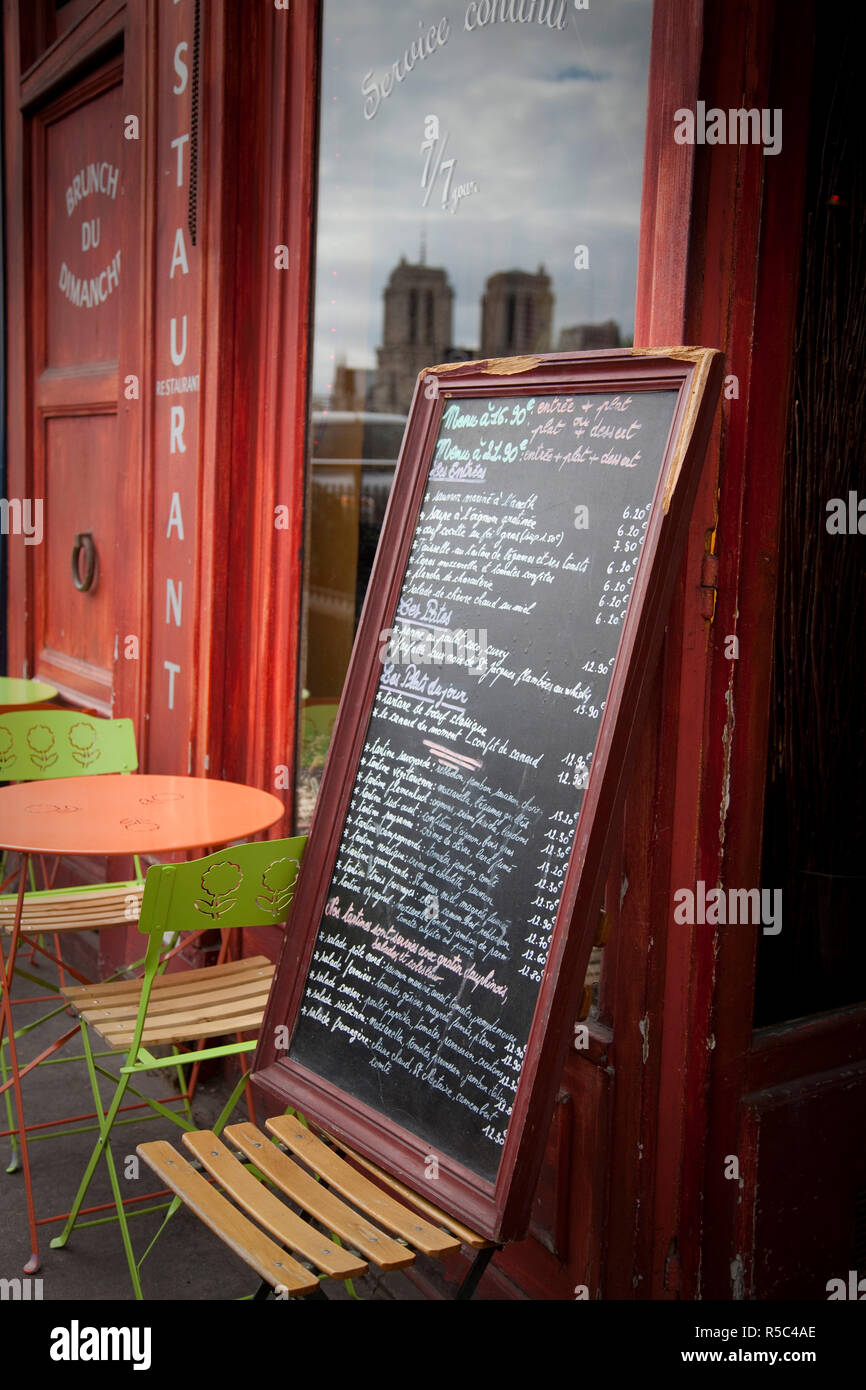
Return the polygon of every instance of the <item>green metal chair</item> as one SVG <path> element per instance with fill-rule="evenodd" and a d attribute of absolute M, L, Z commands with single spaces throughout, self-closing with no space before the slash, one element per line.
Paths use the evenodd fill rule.
<path fill-rule="evenodd" d="M 185 864 L 154 866 L 147 873 L 138 929 L 148 937 L 143 980 L 63 988 L 62 993 L 79 1015 L 93 1097 L 100 1118 L 99 1135 L 62 1233 L 51 1241 L 51 1248 L 63 1248 L 76 1227 L 100 1223 L 78 1221 L 78 1216 L 100 1158 L 105 1158 L 114 1200 L 119 1225 L 135 1294 L 141 1299 L 140 1266 L 154 1242 L 136 1262 L 109 1138 L 127 1091 L 187 1132 L 196 1128 L 190 1118 L 143 1094 L 132 1083 L 141 1074 L 253 1051 L 257 1042 L 241 1036 L 260 1029 L 275 966 L 264 957 L 247 958 L 189 971 L 164 973 L 164 938 L 215 927 L 222 929 L 279 924 L 287 919 L 306 838 L 300 837 L 235 846 Z M 117 1078 L 94 1055 L 89 1034 L 91 1028 L 125 1058 Z M 244 1070 L 213 1130 L 218 1134 L 227 1122 L 248 1080 Z M 110 1079 L 115 1090 L 106 1110 L 98 1088 L 100 1076 Z M 235 1042 L 203 1046 L 206 1039 L 234 1034 Z M 157 1058 L 151 1049 L 161 1045 L 173 1046 L 175 1052 Z M 180 1204 L 177 1197 L 170 1202 L 163 1226 Z M 192 1050 L 177 1051 L 181 1044 L 196 1043 Z"/>
<path fill-rule="evenodd" d="M 0 713 L 0 782 L 44 781 L 59 778 L 133 772 L 139 765 L 131 719 L 105 720 L 69 710 L 40 709 Z M 57 889 L 52 886 L 60 861 L 48 869 L 41 860 L 44 889 L 36 889 L 31 859 L 29 880 L 33 891 L 25 894 L 20 933 L 29 943 L 31 963 L 36 952 L 57 964 L 62 985 L 65 970 L 59 942 L 69 932 L 127 925 L 138 918 L 144 885 L 139 858 L 134 856 L 135 878 L 126 881 Z M 52 983 L 25 970 L 13 944 L 12 958 L 15 974 L 53 992 L 33 997 L 28 1003 L 47 1002 L 58 997 L 58 989 Z M 11 1151 L 7 1172 L 14 1173 L 20 1166 L 19 1145 L 12 1112 L 10 1089 L 4 1091 Z M 0 893 L 0 933 L 10 933 L 14 926 L 17 898 L 16 893 Z M 66 1002 L 15 1032 L 16 1040 L 67 1009 Z M 8 1079 L 7 1038 L 0 1040 L 0 1085 Z M 44 945 L 44 936 L 53 936 L 54 953 Z M 57 1044 L 38 1059 L 44 1061 Z M 0 887 L 6 887 L 13 873 Z"/>
<path fill-rule="evenodd" d="M 0 782 L 40 781 L 88 775 L 131 773 L 137 769 L 138 762 L 133 725 L 130 719 L 109 720 L 87 716 L 75 711 L 54 709 L 39 709 L 31 711 L 13 711 L 0 714 Z M 11 918 L 14 907 L 14 895 L 1 895 L 0 900 L 0 929 Z M 40 910 L 48 910 L 48 900 L 40 899 Z M 142 880 L 136 857 L 136 876 Z M 60 890 L 60 894 L 76 890 Z M 45 873 L 46 880 L 53 875 Z"/>

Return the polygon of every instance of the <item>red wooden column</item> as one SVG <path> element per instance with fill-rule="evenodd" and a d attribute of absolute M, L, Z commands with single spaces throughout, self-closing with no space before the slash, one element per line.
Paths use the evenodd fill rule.
<path fill-rule="evenodd" d="M 215 542 L 212 605 L 214 628 L 209 679 L 211 692 L 222 691 L 219 710 L 211 694 L 210 770 L 213 774 L 246 781 L 292 799 L 304 517 L 307 366 L 318 48 L 315 6 L 301 4 L 287 10 L 263 7 L 227 7 L 223 37 L 226 56 L 222 70 L 214 54 L 214 74 L 223 71 L 230 119 L 223 125 L 225 175 L 213 188 L 208 222 L 219 233 L 221 252 L 209 264 L 215 313 L 232 326 L 219 340 L 220 391 L 204 422 L 205 449 L 216 459 L 212 482 L 226 526 Z"/>
<path fill-rule="evenodd" d="M 152 306 L 154 297 L 157 139 L 152 55 L 155 42 L 153 5 L 144 4 L 124 7 L 125 114 L 138 117 L 138 139 L 125 139 L 124 195 L 129 206 L 121 258 L 135 312 L 125 314 L 120 324 L 118 367 L 118 466 L 116 484 L 120 514 L 133 520 L 135 537 L 124 527 L 118 538 L 118 550 L 126 556 L 124 581 L 117 586 L 114 595 L 116 624 L 113 714 L 134 720 L 140 763 L 144 767 L 147 748 L 148 663 L 145 657 L 152 620 L 153 592 L 148 577 L 153 541 L 153 520 L 151 506 L 152 392 Z M 130 387 L 129 377 L 137 378 L 138 398 Z M 120 873 L 129 873 L 129 862 L 117 866 Z"/>
<path fill-rule="evenodd" d="M 731 369 L 740 374 L 740 400 L 729 402 L 719 529 L 719 600 L 713 634 L 708 723 L 717 735 L 709 741 L 699 836 L 705 852 L 700 875 L 736 885 L 760 885 L 762 841 L 778 567 L 778 541 L 802 255 L 814 27 L 819 13 L 813 0 L 797 0 L 749 13 L 751 45 L 728 33 L 724 6 L 718 6 L 712 37 L 718 45 L 718 104 L 738 87 L 743 69 L 761 85 L 746 90 L 747 104 L 782 109 L 784 137 L 780 155 L 761 161 L 760 151 L 748 150 L 737 215 L 731 218 L 729 257 L 732 267 L 726 305 Z M 705 1168 L 692 1201 L 693 1223 L 701 1226 L 703 1297 L 750 1297 L 755 1239 L 747 1193 L 755 1180 L 754 1155 L 745 1151 L 740 1117 L 744 1094 L 756 1089 L 753 1021 L 757 934 L 741 926 L 721 932 L 714 974 L 713 1050 L 708 1055 L 711 1094 Z M 800 1055 L 788 1056 L 788 1073 L 764 1076 L 765 1086 L 829 1068 L 862 1053 L 862 1039 L 849 1055 L 844 1020 L 839 1018 L 834 1050 L 824 1057 L 807 1035 Z M 725 1155 L 738 1153 L 747 1191 L 724 1177 Z M 724 634 L 739 634 L 740 661 L 725 659 Z M 733 172 L 728 185 L 712 195 L 716 207 L 732 194 Z M 774 1191 L 774 1204 L 781 1208 L 787 1197 L 780 1185 Z"/>
<path fill-rule="evenodd" d="M 651 1216 L 657 1166 L 662 1160 L 659 1138 L 662 1068 L 672 1064 L 670 1026 L 685 1030 L 690 961 L 681 958 L 665 978 L 671 880 L 690 882 L 687 870 L 674 864 L 678 847 L 687 858 L 698 795 L 706 636 L 698 600 L 706 533 L 713 526 L 715 474 L 718 466 L 718 435 L 714 433 L 697 496 L 685 555 L 671 609 L 667 638 L 625 815 L 621 860 L 613 863 L 605 904 L 614 918 L 601 1006 L 613 1025 L 608 1062 L 614 1069 L 605 1254 L 598 1284 L 605 1298 L 658 1297 L 657 1279 L 651 1276 L 658 1233 Z M 697 219 L 694 211 L 695 147 L 673 142 L 673 111 L 699 99 L 704 7 L 699 0 L 656 0 L 652 32 L 635 330 L 636 346 L 680 344 L 723 346 L 716 338 L 690 337 L 686 327 L 686 304 Z M 673 1132 L 660 1142 L 680 1147 Z"/>
<path fill-rule="evenodd" d="M 150 510 L 153 542 L 149 584 L 152 592 L 151 633 L 147 656 L 149 677 L 147 769 L 154 772 L 195 771 L 193 709 L 199 644 L 208 638 L 208 621 L 200 601 L 207 572 L 207 554 L 208 508 L 199 504 L 202 484 L 211 462 L 201 449 L 199 420 L 203 361 L 203 286 L 207 236 L 199 211 L 201 17 L 193 0 L 160 0 L 155 14 L 155 113 L 157 216 L 152 314 L 152 490 Z"/>
<path fill-rule="evenodd" d="M 659 677 L 659 696 L 626 817 L 621 883 L 627 884 L 616 928 L 619 953 L 646 950 L 645 980 L 636 969 L 617 969 L 612 1058 L 617 1076 L 605 1297 L 695 1298 L 709 1278 L 701 1263 L 705 1206 L 719 1198 L 725 1142 L 717 1143 L 720 1098 L 711 1089 L 713 1058 L 722 1027 L 733 1031 L 741 1048 L 751 1032 L 754 938 L 721 933 L 721 952 L 738 963 L 721 990 L 713 930 L 673 923 L 673 893 L 695 881 L 760 884 L 760 800 L 741 810 L 753 850 L 735 869 L 726 859 L 734 759 L 743 751 L 763 784 L 767 726 L 748 713 L 765 704 L 771 649 L 766 618 L 774 603 L 775 496 L 782 460 L 799 248 L 808 72 L 784 50 L 809 6 L 776 25 L 776 6 L 752 0 L 729 3 L 658 0 L 654 24 L 636 336 L 638 344 L 692 343 L 722 348 L 731 378 L 702 480 Z M 785 141 L 781 155 L 766 157 L 760 145 L 687 146 L 673 142 L 674 111 L 700 100 L 722 107 L 784 107 Z M 742 561 L 749 525 L 757 525 L 765 545 L 760 576 L 744 577 Z M 725 655 L 727 635 L 756 637 L 736 662 Z M 766 335 L 756 333 L 756 287 L 773 325 Z M 732 1296 L 728 1268 L 711 1276 L 718 1296 Z M 747 465 L 751 457 L 764 475 L 761 496 Z M 718 562 L 716 617 L 710 590 Z M 726 1184 L 725 1199 L 736 1202 L 736 1184 Z"/>
<path fill-rule="evenodd" d="M 151 118 L 149 159 L 155 191 L 150 360 L 145 363 L 151 476 L 149 500 L 150 563 L 141 585 L 149 597 L 151 638 L 147 657 L 148 765 L 236 779 L 282 793 L 291 808 L 301 591 L 310 262 L 317 39 L 314 8 L 243 7 L 222 0 L 200 7 L 197 36 L 194 0 L 158 0 L 151 14 L 147 77 Z"/>

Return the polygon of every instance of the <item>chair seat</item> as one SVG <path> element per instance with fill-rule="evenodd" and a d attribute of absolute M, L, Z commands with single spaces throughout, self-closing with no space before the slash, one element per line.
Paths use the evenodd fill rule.
<path fill-rule="evenodd" d="M 138 1145 L 137 1152 L 183 1202 L 266 1282 L 293 1295 L 310 1293 L 319 1283 L 293 1256 L 329 1276 L 343 1280 L 364 1273 L 370 1263 L 385 1271 L 413 1264 L 417 1251 L 439 1258 L 459 1251 L 462 1242 L 482 1251 L 491 1244 L 355 1154 L 350 1156 L 378 1178 L 373 1182 L 291 1115 L 267 1120 L 267 1128 L 284 1148 L 277 1148 L 265 1132 L 248 1123 L 228 1126 L 224 1134 L 241 1156 L 239 1161 L 211 1130 L 183 1134 L 183 1142 L 198 1165 L 211 1175 L 222 1192 L 212 1185 L 167 1141 L 154 1141 Z M 291 1209 L 245 1165 L 249 1164 L 293 1203 Z M 378 1185 L 384 1183 L 414 1205 L 414 1210 Z M 340 1238 L 339 1246 L 322 1231 Z"/>
<path fill-rule="evenodd" d="M 142 1037 L 143 1046 L 188 1042 L 218 1035 L 258 1030 L 261 1024 L 275 967 L 265 956 L 259 956 L 215 966 L 163 975 L 154 981 Z M 67 986 L 60 991 L 83 1017 L 113 1048 L 127 1050 L 132 1043 L 143 983 L 137 979 L 104 984 Z"/>
<path fill-rule="evenodd" d="M 128 924 L 139 919 L 144 883 L 133 881 L 108 884 L 94 887 L 26 892 L 23 902 L 21 932 L 27 934 L 80 931 Z M 17 901 L 17 894 L 0 895 L 0 931 L 12 932 Z"/>

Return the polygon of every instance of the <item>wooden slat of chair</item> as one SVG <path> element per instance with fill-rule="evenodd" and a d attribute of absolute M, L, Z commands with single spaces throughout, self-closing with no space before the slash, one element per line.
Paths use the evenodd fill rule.
<path fill-rule="evenodd" d="M 186 999 L 200 992 L 207 992 L 221 980 L 228 979 L 242 983 L 246 980 L 263 980 L 269 987 L 275 964 L 263 956 L 253 956 L 246 960 L 230 960 L 224 965 L 203 966 L 201 970 L 179 970 L 171 974 L 163 974 L 154 979 L 152 997 L 171 998 L 172 993 Z M 114 980 L 109 984 L 71 984 L 63 989 L 65 997 L 79 1009 L 83 1003 L 90 1008 L 131 1004 L 133 1009 L 138 1009 L 142 980 Z"/>
<path fill-rule="evenodd" d="M 249 1122 L 226 1127 L 225 1136 L 271 1181 L 294 1202 L 320 1223 L 385 1271 L 403 1267 L 415 1261 L 412 1251 L 401 1245 L 348 1206 L 273 1144 L 263 1132 Z"/>
<path fill-rule="evenodd" d="M 160 1140 L 138 1145 L 137 1152 L 169 1188 L 227 1245 L 273 1287 L 285 1287 L 289 1293 L 304 1294 L 318 1290 L 318 1278 L 307 1271 L 213 1187 L 166 1141 Z"/>
<path fill-rule="evenodd" d="M 385 1185 L 434 1221 L 443 1225 L 462 1243 L 479 1250 L 490 1248 L 494 1244 L 443 1212 L 432 1203 L 370 1161 L 360 1155 L 333 1136 L 329 1136 L 332 1144 L 351 1159 L 353 1164 L 358 1164 L 370 1172 Z"/>
<path fill-rule="evenodd" d="M 183 1021 L 170 1026 L 146 1027 L 141 1038 L 144 1047 L 181 1043 L 231 1034 L 257 1031 L 261 1025 L 267 1001 L 266 994 L 257 1005 L 245 1012 L 237 1011 L 213 1017 L 209 1015 L 197 1016 L 191 1012 Z M 116 1035 L 122 1047 L 124 1038 L 132 1039 L 132 1032 Z M 113 1035 L 105 1034 L 106 1041 L 113 1042 Z"/>
<path fill-rule="evenodd" d="M 292 1251 L 333 1277 L 340 1279 L 357 1277 L 367 1272 L 367 1263 L 330 1240 L 282 1202 L 239 1161 L 212 1131 L 198 1131 L 183 1135 L 184 1144 L 231 1198 L 261 1226 Z"/>
<path fill-rule="evenodd" d="M 267 999 L 265 994 L 257 1008 L 244 1012 L 238 1011 L 215 1018 L 204 1016 L 187 1015 L 183 1024 L 151 1026 L 146 1025 L 141 1040 L 144 1047 L 175 1044 L 231 1034 L 257 1031 L 261 1024 Z M 133 1040 L 133 1028 L 115 1030 L 103 1027 L 97 1029 L 106 1042 L 118 1050 L 127 1049 Z"/>
<path fill-rule="evenodd" d="M 89 927 L 127 924 L 138 917 L 141 905 L 142 889 L 134 885 L 123 884 L 100 890 L 68 893 L 42 892 L 26 895 L 24 902 L 21 929 L 23 933 L 83 930 Z M 16 895 L 5 895 L 0 902 L 0 929 L 10 932 L 14 923 Z M 134 904 L 129 902 L 130 897 L 136 899 Z"/>
<path fill-rule="evenodd" d="M 266 1128 L 327 1183 L 362 1210 L 427 1254 L 439 1257 L 460 1250 L 460 1241 L 408 1210 L 357 1171 L 294 1117 L 283 1115 L 266 1120 Z"/>
<path fill-rule="evenodd" d="M 222 982 L 212 982 L 213 987 L 206 991 L 161 991 L 154 987 L 148 1007 L 148 1018 L 153 1014 L 153 1021 L 169 1023 L 178 1014 L 187 1013 L 192 1006 L 204 1012 L 212 1008 L 225 1007 L 231 1003 L 245 1007 L 269 991 L 269 980 L 254 978 L 245 975 L 239 981 L 230 976 Z M 107 1004 L 103 1001 L 90 1001 L 86 996 L 76 1001 L 76 1005 L 91 1024 L 98 1027 L 102 1023 L 119 1026 L 136 1018 L 139 1001 L 135 998 Z"/>
<path fill-rule="evenodd" d="M 118 927 L 128 927 L 131 920 L 114 912 L 105 914 L 95 911 L 85 915 L 59 920 L 48 915 L 40 919 L 34 919 L 22 925 L 21 932 L 22 937 L 37 935 L 69 934 L 89 930 L 106 930 Z"/>
<path fill-rule="evenodd" d="M 21 927 L 22 932 L 77 930 L 87 929 L 89 924 L 101 922 L 107 924 L 127 923 L 136 919 L 125 916 L 122 905 L 95 905 L 89 909 L 84 908 L 59 915 L 53 911 L 25 912 Z M 12 930 L 13 922 L 10 918 L 0 922 L 0 927 L 8 933 Z"/>
<path fill-rule="evenodd" d="M 113 898 L 125 902 L 127 896 L 135 896 L 140 900 L 144 891 L 140 884 L 129 882 L 89 888 L 55 889 L 41 889 L 25 894 L 25 916 L 27 906 L 37 907 L 42 904 L 53 906 L 58 903 L 93 904 Z M 0 898 L 0 917 L 13 916 L 17 899 L 17 893 L 5 893 Z"/>
<path fill-rule="evenodd" d="M 256 1030 L 260 1026 L 274 970 L 273 964 L 263 957 L 159 977 L 153 985 L 142 1041 L 145 1046 L 202 1039 L 223 1034 Z M 83 1017 L 109 1044 L 118 1048 L 128 1047 L 132 1040 L 137 1017 L 142 986 L 140 981 L 122 981 L 112 985 L 70 986 L 62 991 Z"/>
<path fill-rule="evenodd" d="M 195 1000 L 178 1000 L 170 1011 L 156 1016 L 145 1023 L 143 1037 L 167 1034 L 171 1036 L 184 1036 L 199 1023 L 227 1025 L 230 1020 L 241 1015 L 245 1016 L 263 1008 L 268 996 L 267 987 L 260 987 L 251 994 L 245 994 L 243 998 L 215 996 L 202 1004 Z M 132 1035 L 135 1020 L 127 1016 L 118 1018 L 114 1011 L 97 1010 L 93 1011 L 84 1009 L 82 1013 L 86 1020 L 108 1040 L 128 1034 Z"/>
<path fill-rule="evenodd" d="M 199 990 L 208 990 L 216 981 L 225 976 L 241 979 L 247 974 L 252 978 L 272 978 L 274 964 L 265 957 L 254 957 L 189 971 L 183 970 L 159 976 L 154 983 L 153 993 L 169 995 L 173 992 L 188 996 Z M 105 983 L 96 982 L 90 985 L 70 985 L 64 989 L 65 996 L 76 1005 L 85 998 L 89 1005 L 133 1001 L 137 1009 L 142 982 L 136 978 Z"/>
<path fill-rule="evenodd" d="M 204 1010 L 211 1004 L 223 1004 L 230 998 L 239 1000 L 255 998 L 263 991 L 267 994 L 270 983 L 267 976 L 260 977 L 247 971 L 240 974 L 230 972 L 220 980 L 211 980 L 209 990 L 183 990 L 174 985 L 168 990 L 160 990 L 157 980 L 150 995 L 149 1013 L 173 1013 L 191 1001 Z M 139 1002 L 134 993 L 129 999 L 124 996 L 113 999 L 79 997 L 75 1002 L 76 1008 L 85 1009 L 94 1020 L 101 1016 L 119 1021 L 137 1015 Z"/>

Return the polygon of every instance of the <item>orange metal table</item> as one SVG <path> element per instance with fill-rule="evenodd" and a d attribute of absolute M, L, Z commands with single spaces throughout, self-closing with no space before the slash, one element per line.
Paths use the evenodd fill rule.
<path fill-rule="evenodd" d="M 8 954 L 5 958 L 0 933 L 0 1042 L 8 1034 L 13 1090 L 18 1121 L 32 1248 L 27 1270 L 33 1273 L 39 1266 L 35 1216 L 21 1090 L 21 1080 L 11 1016 L 10 989 L 19 942 L 27 871 L 30 854 L 85 855 L 143 855 L 215 847 L 231 841 L 243 839 L 275 824 L 286 813 L 283 803 L 272 794 L 240 784 L 211 779 L 151 774 L 134 774 L 58 779 L 43 783 L 22 783 L 0 788 L 0 848 L 22 853 L 17 905 Z"/>
<path fill-rule="evenodd" d="M 274 795 L 245 785 L 211 779 L 149 774 L 112 775 L 57 779 L 40 783 L 20 783 L 0 789 L 0 847 L 25 853 L 105 856 L 162 853 L 218 845 L 256 833 L 274 824 L 286 812 L 283 803 Z"/>

